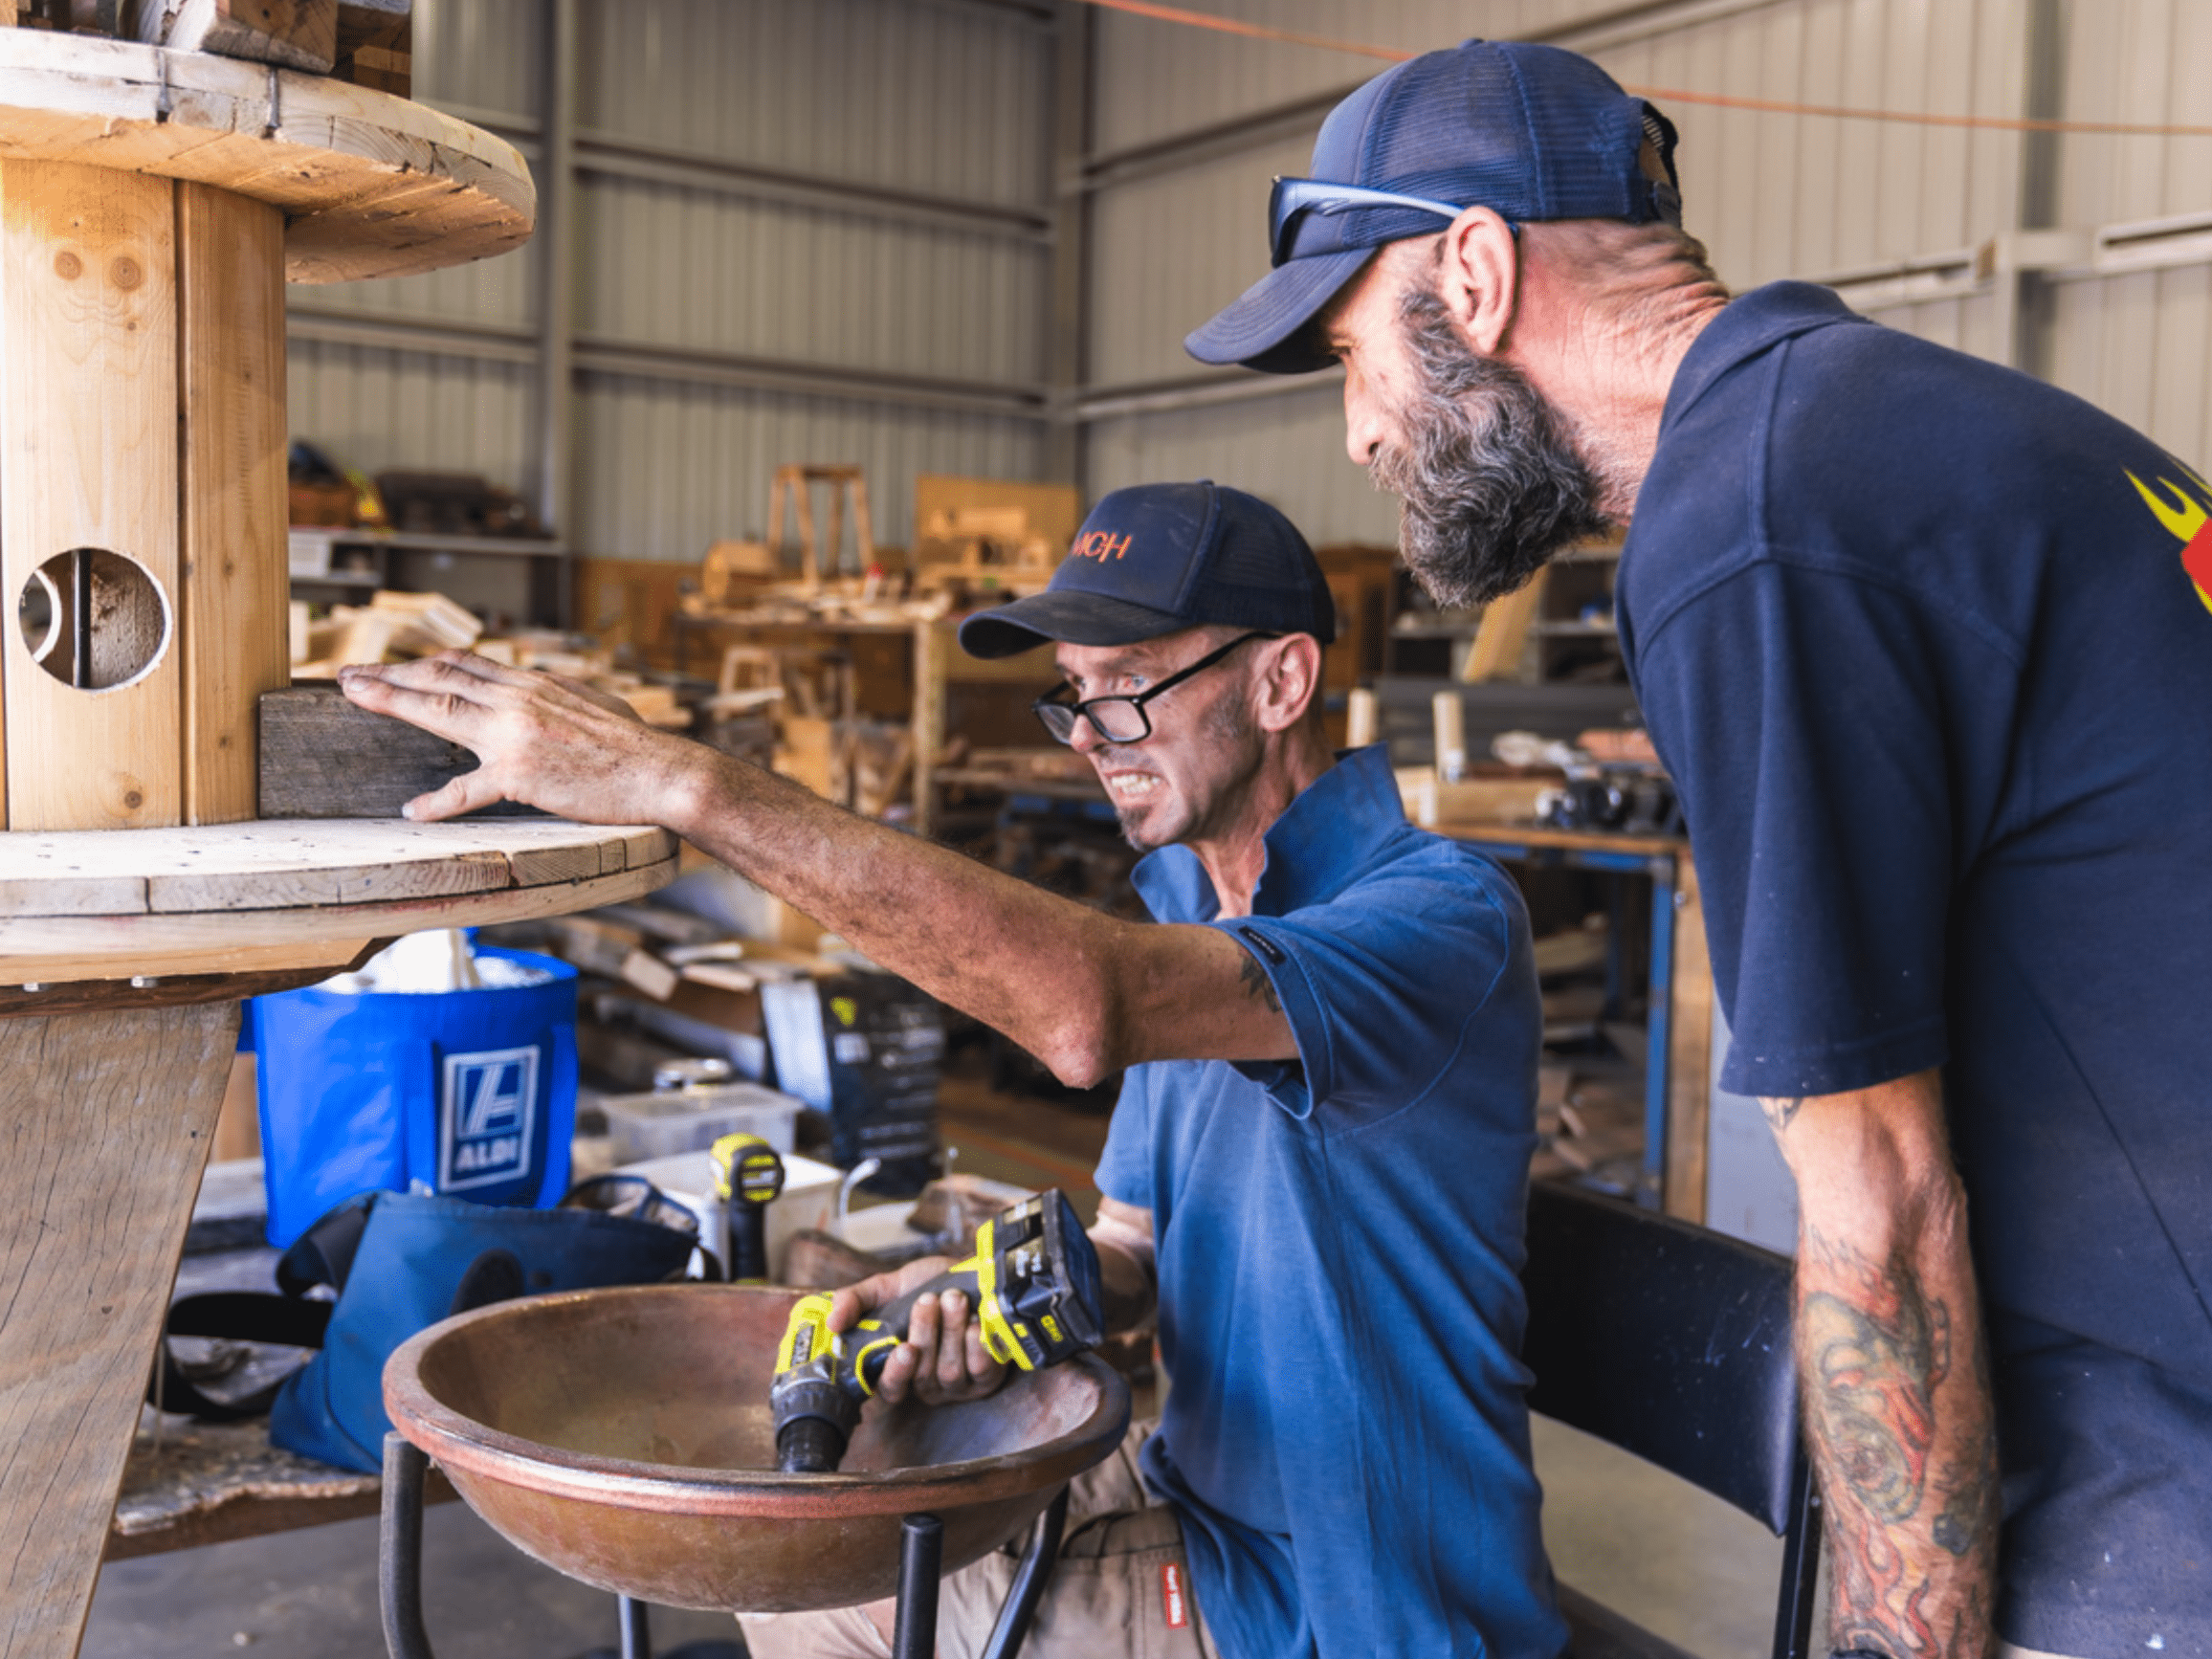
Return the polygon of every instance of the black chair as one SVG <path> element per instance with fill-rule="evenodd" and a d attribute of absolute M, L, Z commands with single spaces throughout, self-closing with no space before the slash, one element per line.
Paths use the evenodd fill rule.
<path fill-rule="evenodd" d="M 1524 1359 L 1537 1377 L 1527 1398 L 1530 1408 L 1635 1454 L 1751 1514 L 1785 1541 L 1773 1643 L 1773 1659 L 1805 1659 L 1812 1619 L 1820 1535 L 1819 1501 L 1800 1439 L 1797 1383 L 1791 1343 L 1792 1265 L 1786 1258 L 1697 1227 L 1581 1191 L 1540 1184 L 1531 1190 L 1525 1284 L 1530 1309 Z M 1576 1659 L 1645 1659 L 1680 1650 L 1562 1585 Z"/>

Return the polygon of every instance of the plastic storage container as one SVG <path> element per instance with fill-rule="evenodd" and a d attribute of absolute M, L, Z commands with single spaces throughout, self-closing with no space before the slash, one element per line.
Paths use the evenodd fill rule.
<path fill-rule="evenodd" d="M 795 1148 L 797 1117 L 804 1103 L 790 1096 L 750 1082 L 733 1081 L 603 1097 L 602 1102 L 614 1157 L 622 1164 L 709 1149 L 719 1137 L 736 1132 L 757 1135 L 780 1152 L 789 1155 Z"/>

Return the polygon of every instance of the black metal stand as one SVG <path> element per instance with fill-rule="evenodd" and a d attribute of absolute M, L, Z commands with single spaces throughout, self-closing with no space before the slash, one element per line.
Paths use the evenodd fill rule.
<path fill-rule="evenodd" d="M 389 1659 L 436 1659 L 423 1625 L 421 1596 L 422 1492 L 430 1459 L 394 1430 L 386 1437 L 380 1535 L 379 1585 L 383 1625 Z M 933 1515 L 914 1515 L 903 1518 L 893 1653 L 896 1659 L 931 1659 L 935 1653 L 942 1548 L 942 1523 Z M 1056 1559 L 1065 1527 L 1069 1493 L 1062 1487 L 1038 1520 L 984 1653 L 984 1659 L 1016 1659 Z M 653 1659 L 647 1604 L 620 1595 L 617 1599 L 621 1659 Z"/>

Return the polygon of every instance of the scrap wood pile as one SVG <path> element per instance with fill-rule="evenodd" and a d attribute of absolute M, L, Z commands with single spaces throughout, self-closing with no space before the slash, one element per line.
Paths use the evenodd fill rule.
<path fill-rule="evenodd" d="M 329 77 L 402 97 L 411 93 L 411 0 L 16 0 L 4 8 L 16 26 L 108 37 L 258 62 Z"/>
<path fill-rule="evenodd" d="M 646 722 L 670 729 L 689 729 L 694 714 L 674 685 L 653 681 L 640 674 L 617 668 L 611 649 L 577 646 L 573 636 L 550 630 L 528 630 L 488 637 L 480 618 L 445 594 L 379 589 L 366 607 L 333 606 L 325 617 L 314 618 L 307 604 L 292 602 L 292 671 L 295 681 L 334 678 L 343 665 L 409 660 L 461 648 L 510 666 L 535 668 L 568 677 L 623 699 Z"/>

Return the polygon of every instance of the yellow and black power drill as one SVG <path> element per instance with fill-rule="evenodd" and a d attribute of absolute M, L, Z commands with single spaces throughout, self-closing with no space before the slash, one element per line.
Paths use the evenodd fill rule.
<path fill-rule="evenodd" d="M 836 1334 L 830 1329 L 830 1294 L 808 1294 L 793 1308 L 778 1356 L 769 1400 L 781 1472 L 826 1473 L 838 1468 L 865 1400 L 873 1396 L 884 1364 L 906 1335 L 911 1311 L 921 1298 L 954 1289 L 964 1293 L 978 1320 L 983 1347 L 996 1360 L 1029 1372 L 1051 1365 L 1095 1346 L 1103 1335 L 1096 1250 L 1062 1191 L 1055 1187 L 1009 1208 L 979 1228 L 974 1254 Z"/>
<path fill-rule="evenodd" d="M 765 1220 L 766 1207 L 782 1192 L 786 1170 L 780 1155 L 765 1139 L 749 1134 L 734 1133 L 719 1138 L 711 1148 L 715 1191 L 722 1221 L 721 1248 L 730 1282 L 764 1282 L 768 1276 Z"/>

